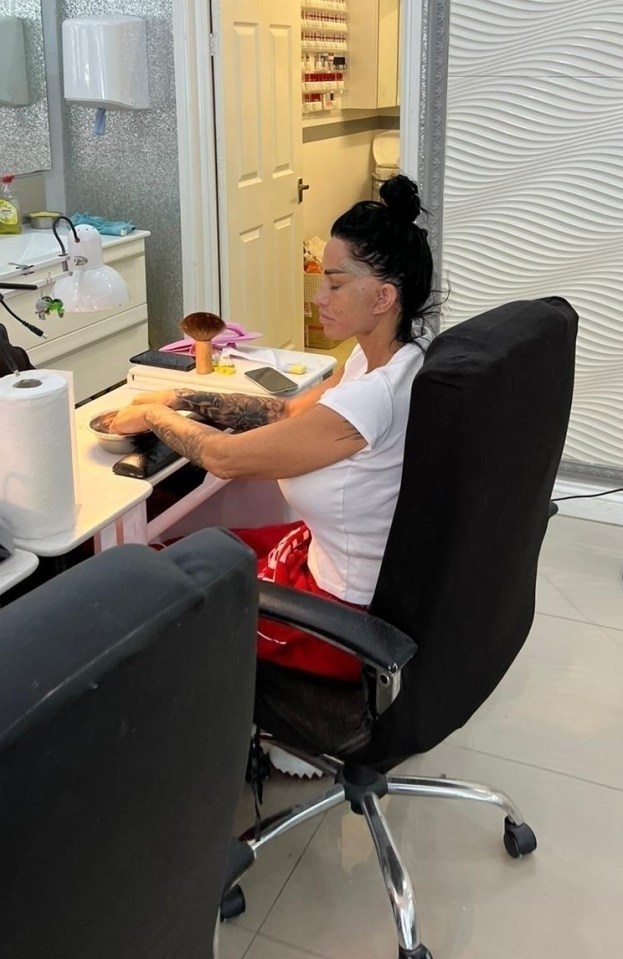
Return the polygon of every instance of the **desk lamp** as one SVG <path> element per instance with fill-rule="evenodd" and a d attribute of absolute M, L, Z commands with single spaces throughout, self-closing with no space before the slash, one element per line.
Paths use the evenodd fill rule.
<path fill-rule="evenodd" d="M 130 302 L 130 296 L 126 283 L 117 271 L 103 263 L 101 236 L 94 227 L 87 225 L 75 226 L 68 217 L 61 215 L 55 218 L 52 227 L 53 233 L 61 248 L 59 256 L 63 258 L 61 274 L 31 284 L 23 283 L 0 282 L 0 290 L 38 290 L 53 283 L 53 297 L 44 298 L 37 310 L 38 316 L 43 316 L 53 308 L 62 316 L 64 312 L 72 313 L 93 312 L 116 309 Z M 0 304 L 19 322 L 38 336 L 47 337 L 42 330 L 19 317 L 10 309 L 0 291 Z M 57 229 L 61 220 L 69 224 L 68 245 L 67 251 Z"/>

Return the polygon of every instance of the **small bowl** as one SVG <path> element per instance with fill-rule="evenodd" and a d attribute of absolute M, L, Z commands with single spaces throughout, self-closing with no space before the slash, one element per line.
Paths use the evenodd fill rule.
<path fill-rule="evenodd" d="M 89 429 L 97 439 L 103 449 L 109 452 L 120 455 L 128 452 L 132 452 L 145 446 L 153 439 L 155 434 L 150 430 L 126 434 L 119 434 L 110 431 L 109 426 L 111 421 L 119 410 L 113 410 L 104 412 L 94 417 L 89 423 Z"/>
<path fill-rule="evenodd" d="M 39 212 L 27 214 L 29 220 L 31 225 L 34 229 L 52 229 L 55 219 L 62 214 L 52 211 L 39 211 Z"/>

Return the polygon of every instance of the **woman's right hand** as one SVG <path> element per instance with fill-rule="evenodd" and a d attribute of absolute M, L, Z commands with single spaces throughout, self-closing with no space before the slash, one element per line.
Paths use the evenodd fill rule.
<path fill-rule="evenodd" d="M 176 399 L 176 394 L 174 390 L 163 390 L 159 391 L 140 393 L 132 400 L 132 405 L 145 404 L 153 404 L 165 406 L 173 409 Z"/>

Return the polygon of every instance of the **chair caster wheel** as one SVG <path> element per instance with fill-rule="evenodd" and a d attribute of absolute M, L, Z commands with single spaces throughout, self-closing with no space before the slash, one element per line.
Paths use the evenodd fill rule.
<path fill-rule="evenodd" d="M 537 842 L 536 837 L 533 831 L 526 823 L 518 824 L 513 823 L 506 817 L 503 841 L 507 853 L 513 858 L 518 858 L 534 851 L 537 846 Z"/>
<path fill-rule="evenodd" d="M 235 885 L 223 895 L 220 907 L 220 920 L 224 922 L 244 914 L 246 907 L 246 902 L 242 888 L 238 885 Z"/>
<path fill-rule="evenodd" d="M 422 944 L 420 944 L 415 951 L 405 951 L 401 949 L 399 951 L 398 959 L 433 959 L 432 955 L 426 947 Z"/>

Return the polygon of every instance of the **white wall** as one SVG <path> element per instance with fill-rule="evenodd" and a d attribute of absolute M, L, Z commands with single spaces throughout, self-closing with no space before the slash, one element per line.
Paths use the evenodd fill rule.
<path fill-rule="evenodd" d="M 443 271 L 452 288 L 444 317 L 452 323 L 512 299 L 558 294 L 568 298 L 580 315 L 575 398 L 565 457 L 580 463 L 623 468 L 623 3 L 619 0 L 546 0 L 451 0 L 443 241 Z"/>
<path fill-rule="evenodd" d="M 330 227 L 335 219 L 356 201 L 371 198 L 371 175 L 373 167 L 371 149 L 372 138 L 377 130 L 366 130 L 354 133 L 347 132 L 349 124 L 341 124 L 330 128 L 331 137 L 303 143 L 303 170 L 304 182 L 311 185 L 304 198 L 304 237 L 320 236 L 328 240 Z"/>

